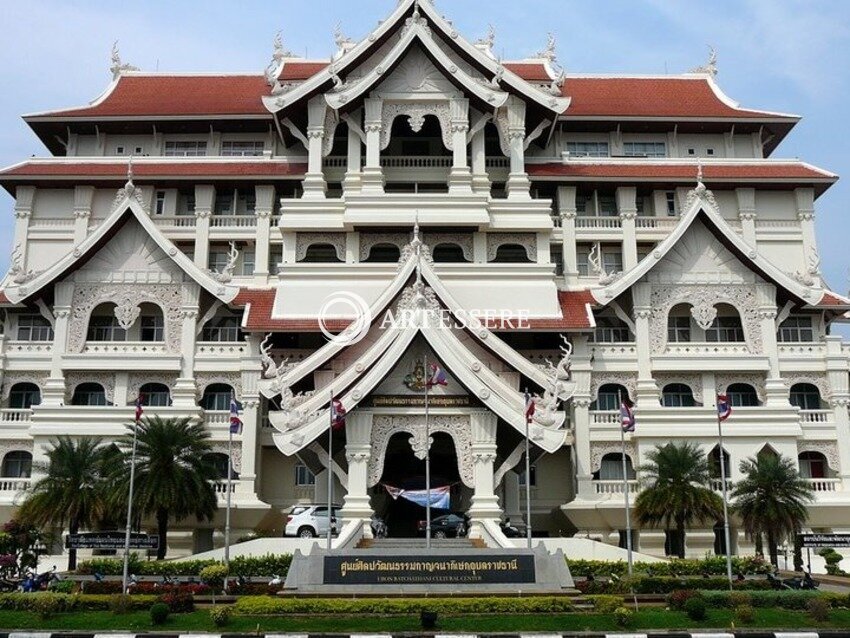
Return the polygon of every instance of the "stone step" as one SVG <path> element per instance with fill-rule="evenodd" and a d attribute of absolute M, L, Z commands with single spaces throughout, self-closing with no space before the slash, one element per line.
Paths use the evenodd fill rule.
<path fill-rule="evenodd" d="M 425 539 L 421 538 L 383 538 L 381 539 L 363 539 L 357 544 L 357 548 L 362 549 L 425 549 Z M 479 539 L 470 539 L 463 538 L 459 539 L 431 539 L 431 545 L 432 549 L 452 549 L 475 548 L 486 548 L 486 545 Z"/>

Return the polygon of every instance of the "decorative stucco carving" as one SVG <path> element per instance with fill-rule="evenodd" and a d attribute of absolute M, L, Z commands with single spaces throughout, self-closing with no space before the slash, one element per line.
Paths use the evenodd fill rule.
<path fill-rule="evenodd" d="M 840 457 L 837 442 L 832 440 L 806 440 L 798 442 L 798 453 L 809 452 L 815 452 L 823 454 L 826 459 L 830 469 L 837 471 L 841 471 Z"/>
<path fill-rule="evenodd" d="M 417 132 L 421 131 L 427 115 L 432 115 L 436 117 L 440 124 L 444 146 L 449 150 L 453 150 L 450 107 L 448 101 L 429 102 L 424 101 L 420 102 L 385 102 L 383 106 L 381 126 L 381 150 L 385 150 L 391 141 L 392 125 L 397 116 L 406 116 L 412 131 Z"/>
<path fill-rule="evenodd" d="M 346 235 L 343 233 L 302 233 L 298 232 L 296 238 L 296 261 L 300 262 L 304 260 L 311 245 L 318 244 L 329 244 L 334 247 L 337 257 L 340 261 L 344 262 L 346 258 Z"/>
<path fill-rule="evenodd" d="M 738 383 L 743 383 L 751 385 L 755 389 L 758 400 L 763 403 L 766 397 L 765 378 L 763 374 L 729 373 L 731 374 L 718 374 L 716 378 L 717 385 L 719 393 L 725 393 L 730 385 Z"/>
<path fill-rule="evenodd" d="M 678 373 L 674 374 L 654 374 L 656 383 L 661 392 L 666 385 L 678 383 L 686 385 L 691 389 L 694 399 L 697 404 L 703 404 L 703 393 L 702 378 L 701 374 Z"/>
<path fill-rule="evenodd" d="M 371 250 L 375 245 L 382 244 L 391 244 L 397 246 L 401 252 L 410 241 L 410 235 L 406 233 L 360 233 L 360 261 L 364 261 L 368 259 Z"/>
<path fill-rule="evenodd" d="M 141 387 L 146 384 L 151 383 L 159 383 L 164 385 L 169 388 L 169 391 L 173 393 L 174 386 L 176 382 L 176 377 L 154 372 L 138 373 L 133 372 L 129 374 L 127 392 L 128 402 L 133 402 L 139 396 Z"/>
<path fill-rule="evenodd" d="M 601 373 L 594 373 L 591 380 L 590 394 L 593 399 L 597 398 L 600 387 L 607 384 L 619 384 L 626 388 L 630 400 L 635 401 L 637 389 L 637 375 L 632 373 L 624 372 L 605 372 Z"/>
<path fill-rule="evenodd" d="M 3 376 L 2 393 L 2 398 L 5 403 L 8 399 L 13 386 L 20 383 L 31 383 L 42 389 L 49 376 L 47 372 L 42 373 L 40 372 L 20 371 L 22 372 L 8 372 Z"/>
<path fill-rule="evenodd" d="M 764 349 L 759 314 L 759 305 L 757 292 L 753 285 L 665 285 L 653 286 L 650 297 L 652 312 L 650 319 L 650 340 L 654 354 L 662 354 L 667 347 L 668 317 L 671 308 L 682 303 L 690 305 L 692 314 L 701 326 L 711 317 L 712 311 L 716 312 L 716 305 L 722 303 L 733 306 L 740 314 L 744 331 L 746 348 L 753 354 L 762 354 Z"/>
<path fill-rule="evenodd" d="M 807 373 L 791 373 L 784 375 L 784 380 L 787 384 L 789 389 L 796 384 L 807 383 L 813 385 L 818 388 L 822 400 L 826 402 L 830 402 L 832 397 L 832 391 L 827 374 L 823 373 L 805 372 Z"/>
<path fill-rule="evenodd" d="M 528 259 L 535 263 L 537 259 L 537 243 L 535 234 L 531 233 L 489 233 L 487 236 L 487 259 L 489 263 L 495 260 L 499 247 L 506 244 L 516 244 L 521 246 L 525 249 Z"/>
<path fill-rule="evenodd" d="M 75 287 L 71 305 L 73 309 L 69 323 L 68 353 L 81 353 L 86 343 L 86 336 L 92 310 L 102 303 L 116 303 L 116 317 L 120 308 L 131 313 L 135 312 L 142 303 L 150 303 L 158 306 L 163 312 L 165 332 L 165 341 L 168 351 L 176 353 L 180 351 L 181 323 L 182 286 L 173 284 L 152 284 L 118 285 L 102 284 L 96 285 L 82 284 Z M 119 317 L 119 321 L 128 320 L 129 316 Z"/>
<path fill-rule="evenodd" d="M 66 403 L 70 404 L 75 390 L 80 384 L 87 383 L 99 383 L 103 388 L 107 403 L 114 404 L 115 380 L 115 374 L 111 372 L 72 372 L 65 375 L 65 391 Z"/>
<path fill-rule="evenodd" d="M 616 454 L 619 458 L 624 450 L 620 442 L 591 442 L 590 446 L 591 448 L 591 472 L 594 473 L 600 470 L 602 458 L 608 454 Z M 627 441 L 625 445 L 626 456 L 632 461 L 632 465 L 634 468 L 635 458 L 635 448 L 633 442 Z"/>
<path fill-rule="evenodd" d="M 425 438 L 424 416 L 401 416 L 375 415 L 373 419 L 371 445 L 373 451 L 369 460 L 369 479 L 368 484 L 371 488 L 379 483 L 383 470 L 384 461 L 388 444 L 393 435 L 400 433 L 411 434 L 411 444 L 415 453 L 424 455 L 426 443 Z M 442 416 L 432 415 L 429 420 L 429 430 L 432 435 L 436 433 L 445 433 L 452 437 L 455 447 L 461 481 L 468 487 L 473 488 L 474 484 L 471 427 L 469 417 L 464 415 Z"/>
<path fill-rule="evenodd" d="M 234 473 L 241 473 L 242 455 L 242 446 L 239 444 L 233 444 L 232 449 L 231 462 Z M 212 453 L 220 453 L 227 456 L 228 446 L 226 442 L 217 442 L 211 444 Z"/>
<path fill-rule="evenodd" d="M 431 247 L 435 247 L 447 243 L 459 245 L 462 250 L 465 259 L 470 262 L 474 260 L 473 238 L 471 234 L 437 233 L 426 233 L 424 237 L 424 243 Z"/>
<path fill-rule="evenodd" d="M 221 372 L 217 373 L 196 373 L 196 383 L 198 395 L 202 396 L 205 389 L 210 385 L 218 383 L 230 385 L 233 389 L 238 399 L 242 396 L 242 375 L 238 372 Z"/>
<path fill-rule="evenodd" d="M 32 454 L 33 450 L 33 441 L 24 439 L 11 439 L 0 441 L 0 465 L 7 454 L 13 451 L 26 451 Z"/>

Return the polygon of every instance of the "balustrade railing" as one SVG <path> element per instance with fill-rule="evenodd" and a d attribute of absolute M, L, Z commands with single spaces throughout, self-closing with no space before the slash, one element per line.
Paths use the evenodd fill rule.
<path fill-rule="evenodd" d="M 228 491 L 228 485 L 226 480 L 221 480 L 213 482 L 213 487 L 216 494 L 226 495 Z M 237 482 L 235 479 L 231 481 L 230 488 L 230 493 L 233 494 L 236 490 L 236 486 Z"/>
<path fill-rule="evenodd" d="M 19 492 L 28 489 L 31 483 L 31 478 L 0 478 L 0 492 Z"/>
<path fill-rule="evenodd" d="M 251 228 L 256 226 L 256 216 L 252 214 L 248 215 L 214 215 L 210 217 L 210 224 L 211 228 Z"/>
<path fill-rule="evenodd" d="M 802 423 L 827 423 L 832 421 L 832 410 L 800 410 L 800 417 Z"/>
<path fill-rule="evenodd" d="M 617 410 L 609 411 L 589 411 L 591 424 L 599 425 L 620 424 L 620 414 Z"/>
<path fill-rule="evenodd" d="M 196 226 L 196 217 L 193 215 L 184 215 L 186 216 L 164 217 L 154 217 L 154 219 L 159 226 L 164 227 L 187 228 L 192 228 Z"/>
<path fill-rule="evenodd" d="M 593 482 L 596 494 L 625 494 L 625 482 L 622 480 L 595 480 Z M 639 489 L 639 481 L 635 480 L 628 480 L 629 489 L 630 493 L 636 493 Z"/>
<path fill-rule="evenodd" d="M 749 351 L 746 343 L 740 342 L 690 342 L 686 343 L 668 343 L 666 349 L 666 354 L 696 355 L 700 356 L 711 355 L 732 355 L 747 354 Z"/>
<path fill-rule="evenodd" d="M 614 216 L 610 217 L 580 216 L 575 218 L 575 224 L 577 229 L 594 230 L 612 230 L 621 229 L 622 226 L 620 217 Z"/>
<path fill-rule="evenodd" d="M 125 354 L 129 355 L 158 354 L 164 354 L 169 352 L 167 346 L 161 342 L 123 341 L 119 342 L 87 342 L 83 348 L 83 353 L 88 354 Z"/>
<path fill-rule="evenodd" d="M 32 218 L 29 224 L 30 229 L 58 228 L 69 229 L 73 228 L 75 224 L 75 220 L 72 218 Z"/>
<path fill-rule="evenodd" d="M 680 217 L 650 217 L 638 216 L 635 220 L 635 227 L 639 230 L 645 230 L 649 229 L 656 230 L 669 230 L 674 228 L 678 225 Z"/>
<path fill-rule="evenodd" d="M 5 408 L 5 409 L 0 410 L 0 423 L 6 424 L 21 423 L 29 423 L 32 419 L 32 410 L 30 409 Z"/>
<path fill-rule="evenodd" d="M 797 230 L 801 230 L 800 222 L 796 220 L 781 220 L 757 219 L 755 222 L 755 226 L 757 230 L 785 229 Z"/>
<path fill-rule="evenodd" d="M 815 492 L 835 492 L 841 490 L 841 479 L 827 478 L 809 478 L 804 480 L 806 480 Z"/>

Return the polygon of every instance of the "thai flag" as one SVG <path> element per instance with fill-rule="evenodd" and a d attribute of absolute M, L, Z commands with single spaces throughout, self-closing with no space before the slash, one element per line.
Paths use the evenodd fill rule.
<path fill-rule="evenodd" d="M 143 399 L 140 393 L 135 401 L 135 420 L 137 424 L 140 420 L 143 413 Z"/>
<path fill-rule="evenodd" d="M 621 426 L 624 432 L 629 433 L 635 431 L 636 421 L 632 407 L 634 406 L 628 398 L 622 400 L 620 407 L 620 420 Z"/>
<path fill-rule="evenodd" d="M 525 394 L 525 417 L 527 423 L 531 423 L 536 408 L 536 404 L 531 394 L 526 391 Z"/>
<path fill-rule="evenodd" d="M 731 416 L 732 412 L 732 408 L 731 403 L 727 395 L 717 395 L 717 407 L 718 417 L 720 421 L 725 421 Z"/>
<path fill-rule="evenodd" d="M 335 399 L 332 401 L 331 412 L 331 424 L 333 430 L 340 430 L 345 428 L 346 422 L 345 418 L 347 413 L 343 405 L 339 399 Z"/>
<path fill-rule="evenodd" d="M 242 421 L 239 416 L 239 410 L 241 406 L 232 395 L 230 405 L 230 434 L 240 434 L 242 427 Z"/>
<path fill-rule="evenodd" d="M 430 364 L 431 372 L 430 376 L 427 382 L 428 387 L 431 388 L 438 385 L 441 386 L 447 386 L 447 378 L 445 373 L 439 365 L 435 364 Z"/>

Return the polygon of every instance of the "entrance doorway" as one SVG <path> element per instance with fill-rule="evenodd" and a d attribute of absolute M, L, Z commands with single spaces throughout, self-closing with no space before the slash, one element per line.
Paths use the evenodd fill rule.
<path fill-rule="evenodd" d="M 425 471 L 425 461 L 417 458 L 414 454 L 409 441 L 411 434 L 400 431 L 391 437 L 386 448 L 383 472 L 380 483 L 371 489 L 371 503 L 376 515 L 387 523 L 388 535 L 395 538 L 411 538 L 425 535 L 419 529 L 419 522 L 426 520 L 426 511 L 424 507 L 400 497 L 392 499 L 384 485 L 406 490 L 426 490 Z M 450 510 L 431 509 L 432 519 L 449 512 L 464 513 L 469 508 L 472 491 L 460 482 L 457 454 L 452 437 L 444 432 L 432 433 L 433 441 L 430 452 L 432 488 L 450 486 Z"/>

